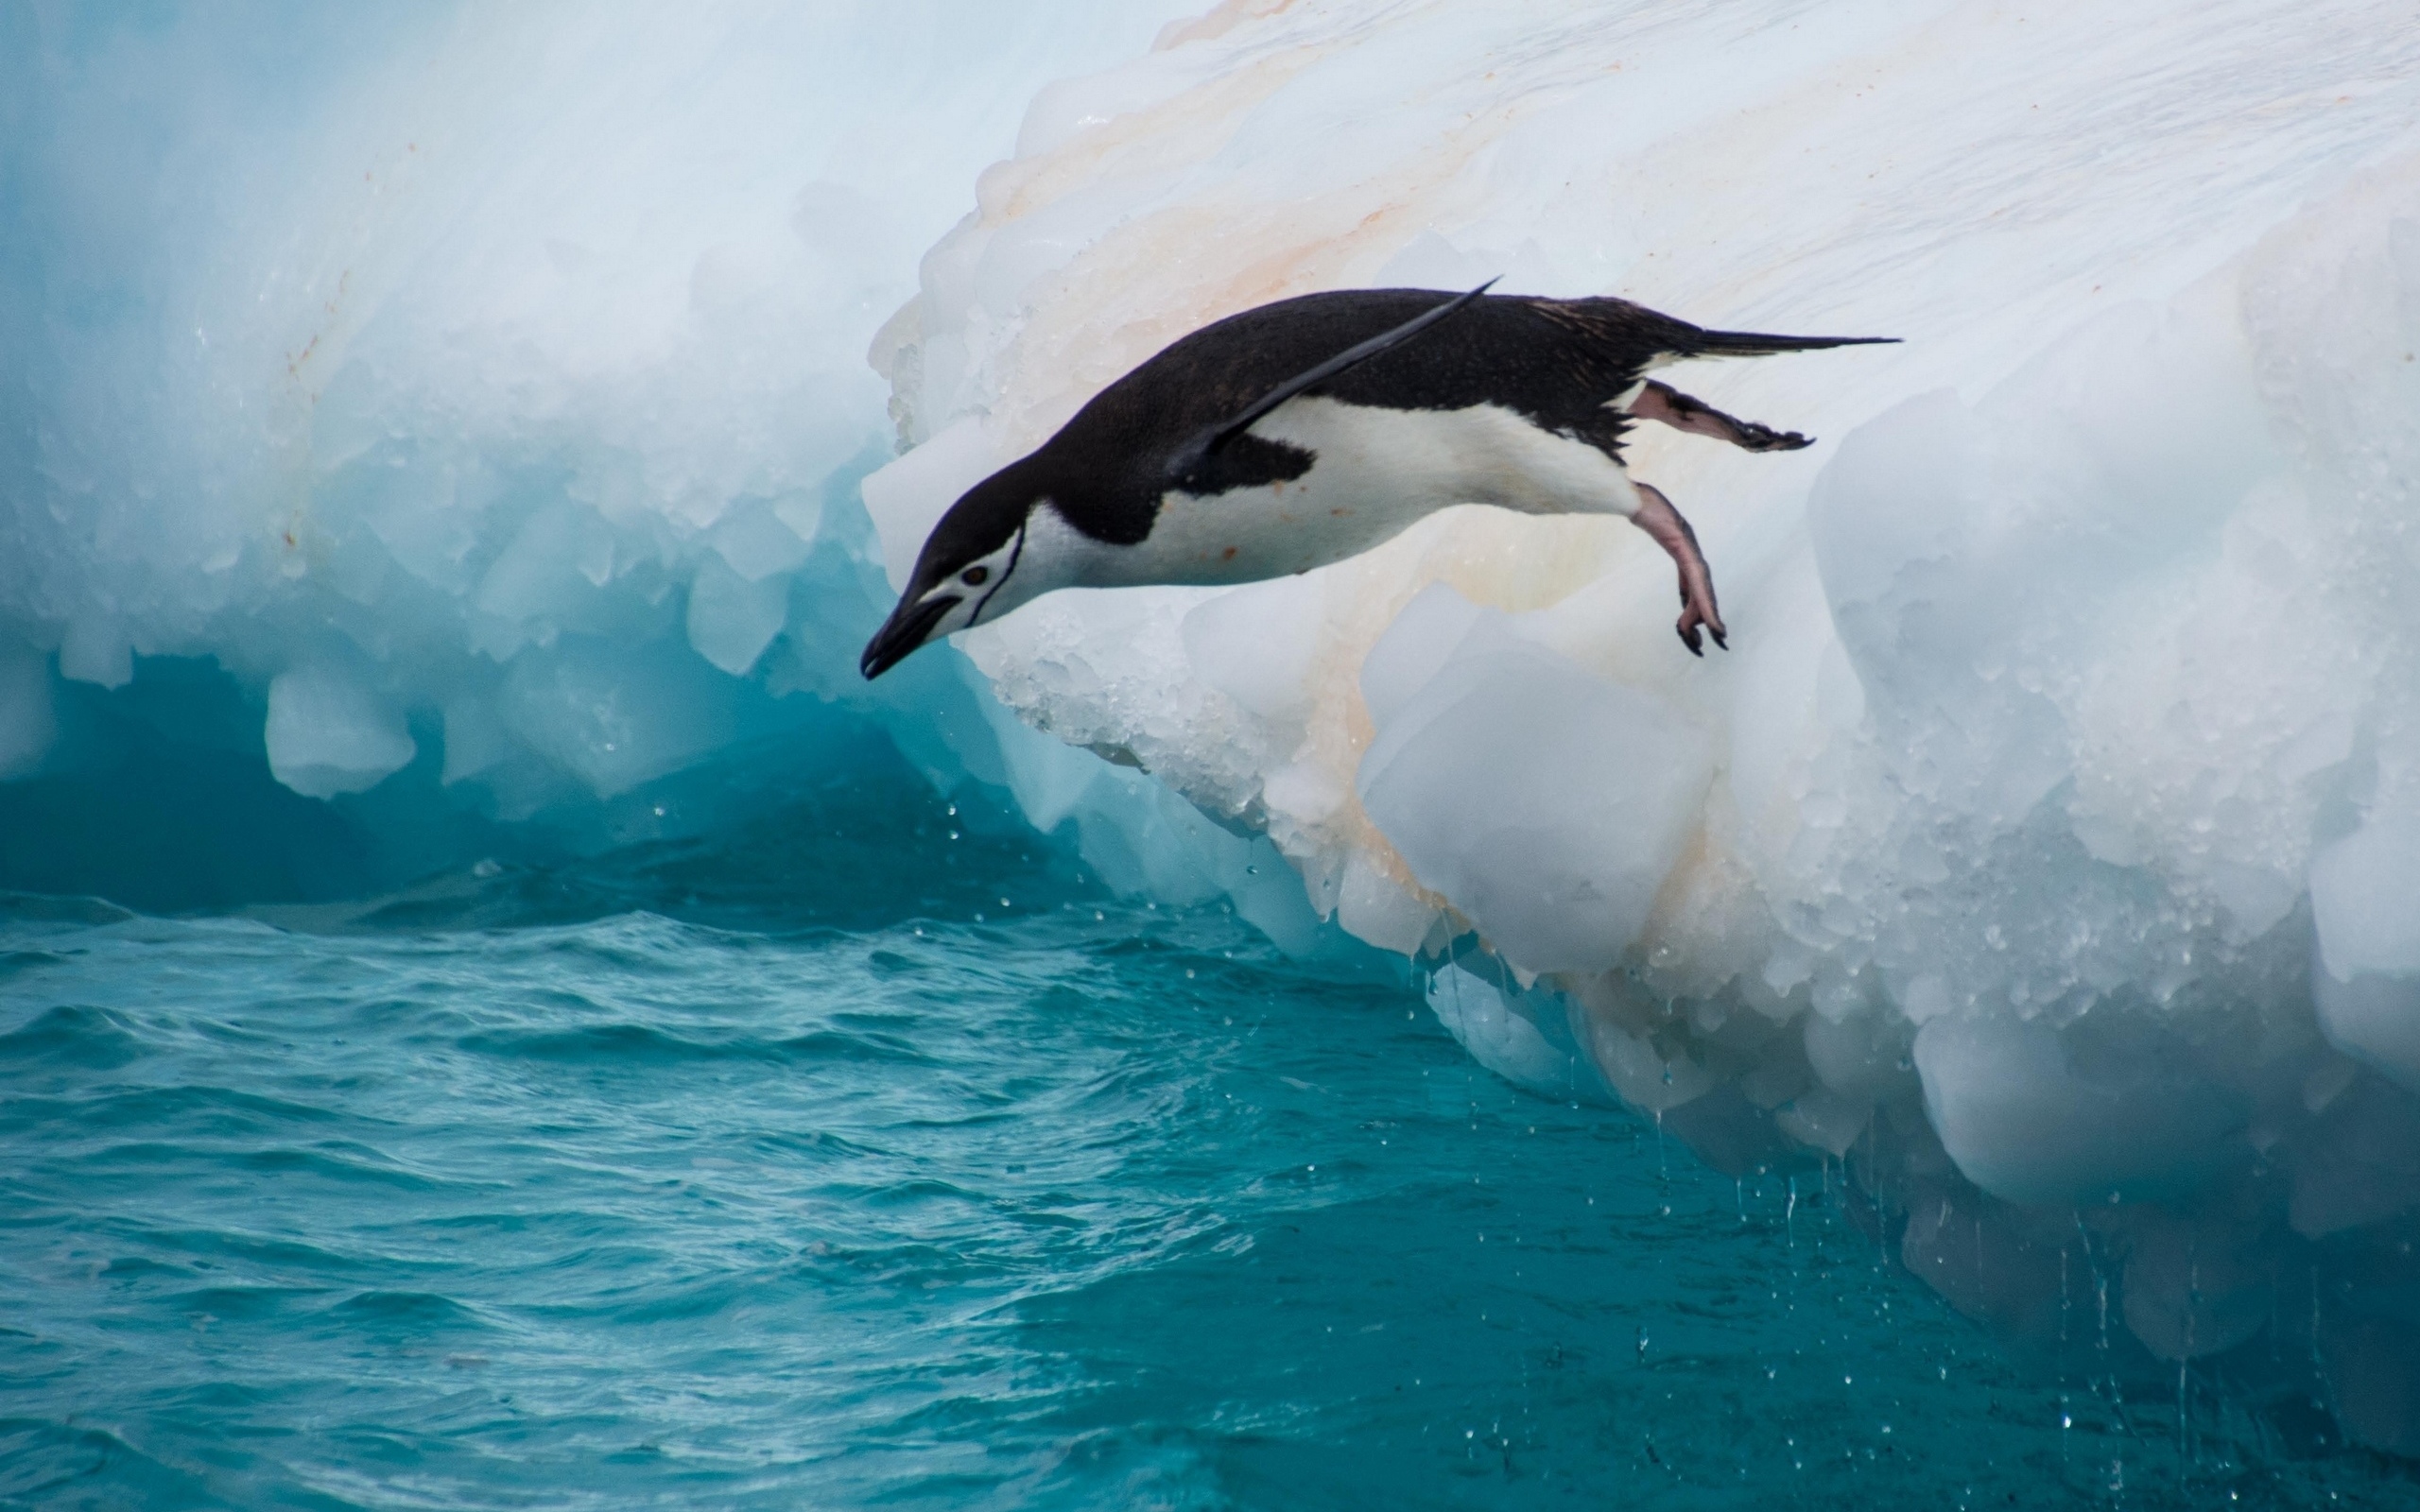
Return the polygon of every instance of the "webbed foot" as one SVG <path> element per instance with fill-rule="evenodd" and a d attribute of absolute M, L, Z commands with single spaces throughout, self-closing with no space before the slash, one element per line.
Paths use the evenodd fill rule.
<path fill-rule="evenodd" d="M 1709 635 L 1718 646 L 1727 650 L 1727 628 L 1720 618 L 1710 572 L 1691 526 L 1661 491 L 1647 484 L 1634 482 L 1643 505 L 1632 519 L 1674 558 L 1678 574 L 1683 610 L 1675 628 L 1684 644 L 1694 655 L 1703 656 L 1703 638 Z"/>

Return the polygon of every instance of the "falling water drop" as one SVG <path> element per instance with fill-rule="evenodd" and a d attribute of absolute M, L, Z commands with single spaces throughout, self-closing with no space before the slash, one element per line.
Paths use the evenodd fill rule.
<path fill-rule="evenodd" d="M 2063 1246 L 2060 1253 L 2060 1265 L 2061 1277 L 2060 1342 L 2063 1347 L 2068 1342 L 2068 1328 L 2071 1307 L 2069 1278 L 2070 1257 L 2068 1250 Z"/>

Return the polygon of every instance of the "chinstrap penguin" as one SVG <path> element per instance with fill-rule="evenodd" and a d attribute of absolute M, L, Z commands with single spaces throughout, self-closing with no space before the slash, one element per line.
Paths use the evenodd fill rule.
<path fill-rule="evenodd" d="M 1530 513 L 1616 513 L 1636 523 L 1676 560 L 1683 609 L 1676 629 L 1690 652 L 1702 655 L 1701 630 L 1728 646 L 1708 568 L 1688 524 L 1659 490 L 1628 476 L 1620 441 L 1634 421 L 1651 420 L 1754 451 L 1797 450 L 1811 438 L 1735 419 L 1646 375 L 1685 358 L 1755 355 L 1893 340 L 1707 331 L 1619 299 L 1489 296 L 1485 285 L 1462 295 L 1412 289 L 1337 291 L 1288 299 L 1237 314 L 1184 336 L 1096 395 L 1043 446 L 967 490 L 931 530 L 900 603 L 862 653 L 861 673 L 872 679 L 926 643 L 1006 613 L 1060 587 L 1248 583 L 1330 564 L 1378 545 L 1439 507 L 1478 502 Z"/>

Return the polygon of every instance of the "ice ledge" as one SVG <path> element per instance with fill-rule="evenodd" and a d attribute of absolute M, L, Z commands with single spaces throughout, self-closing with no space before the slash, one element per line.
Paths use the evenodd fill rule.
<path fill-rule="evenodd" d="M 1032 139 L 925 262 L 923 290 L 880 351 L 913 452 L 870 490 L 902 558 L 957 483 L 1035 444 L 1097 387 L 1207 318 L 1309 288 L 1397 284 L 1617 292 L 1710 323 L 1907 335 L 1907 347 L 1690 370 L 1685 382 L 1721 405 L 1824 438 L 1779 458 L 1645 434 L 1633 461 L 1698 521 L 1737 647 L 1701 665 L 1672 643 L 1669 566 L 1619 524 L 1448 511 L 1354 563 L 1233 594 L 1062 595 L 966 641 L 1000 696 L 1039 728 L 1129 755 L 1222 820 L 1262 827 L 1300 871 L 1311 904 L 1366 939 L 1436 962 L 1439 1012 L 1480 1058 L 1530 1086 L 1568 1087 L 1578 1066 L 1720 1159 L 1847 1158 L 1908 1264 L 1964 1308 L 2038 1344 L 2061 1277 L 2108 1277 L 2140 1366 L 2256 1349 L 2244 1328 L 2318 1253 L 2389 1252 L 2420 1206 L 2420 1166 L 2365 1153 L 2420 1125 L 2410 1091 L 2420 893 L 2397 859 L 2420 807 L 2420 641 L 2409 480 L 2420 476 L 2420 39 L 2379 4 L 2280 13 L 2252 5 L 2135 11 L 2115 31 L 2086 12 L 1790 9 L 1663 25 L 1637 11 L 1566 18 L 1462 7 L 1253 12 L 1099 82 L 1091 125 Z M 2419 1396 L 2378 1368 L 2409 1326 L 2332 1303 L 2280 1347 L 2340 1364 L 2338 1411 L 2372 1444 L 2420 1452 Z"/>

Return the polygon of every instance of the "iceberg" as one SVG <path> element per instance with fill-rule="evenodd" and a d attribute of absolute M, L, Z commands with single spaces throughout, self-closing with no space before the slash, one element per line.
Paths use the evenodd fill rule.
<path fill-rule="evenodd" d="M 1684 437 L 1639 435 L 1633 463 L 1699 521 L 1734 629 L 1734 654 L 1698 664 L 1673 644 L 1666 564 L 1627 524 L 1448 510 L 1354 562 L 1250 589 L 1066 593 L 961 641 L 996 696 L 1036 727 L 1138 764 L 1221 821 L 1266 834 L 1301 874 L 1310 906 L 1366 941 L 1428 963 L 1438 1014 L 1484 1063 L 1556 1096 L 1585 1083 L 1652 1112 L 1719 1163 L 1843 1157 L 1885 1242 L 1955 1304 L 2032 1349 L 2073 1351 L 2061 1279 L 2110 1279 L 2120 1341 L 2070 1366 L 2175 1385 L 2187 1367 L 2266 1400 L 2323 1400 L 2366 1443 L 2420 1453 L 2409 1244 L 2420 1223 L 2420 631 L 2411 519 L 2420 438 L 2420 34 L 2381 5 L 2163 7 L 2126 14 L 1971 7 L 1281 7 L 1232 4 L 1046 103 L 873 348 L 911 451 L 866 486 L 893 576 L 959 487 L 1040 442 L 1092 392 L 1183 332 L 1240 307 L 1328 286 L 1395 285 L 1621 295 L 1712 326 L 1895 334 L 1906 345 L 1692 369 L 1684 383 L 1720 406 L 1819 435 L 1808 452 L 1752 457 Z"/>
<path fill-rule="evenodd" d="M 2363 1444 L 2420 1456 L 2420 30 L 2384 3 L 2074 8 L 1767 0 L 1727 7 L 1080 1 L 1039 10 L 898 1 L 677 15 L 636 5 L 97 9 L 0 11 L 0 785 L 1 885 L 104 891 L 162 907 L 379 885 L 509 846 L 672 833 L 710 775 L 849 758 L 835 730 L 875 730 L 935 785 L 994 789 L 1112 887 L 1180 904 L 1223 902 L 1293 951 L 1345 934 L 1419 963 L 1435 1012 L 1479 1062 L 1543 1095 L 1630 1104 L 1726 1170 L 1824 1161 L 1901 1263 L 2017 1349 L 2113 1389 L 2200 1383 L 2325 1411 Z M 1355 561 L 1249 588 L 1060 593 L 867 687 L 853 663 L 930 524 L 967 484 L 1041 441 L 1093 392 L 1190 328 L 1263 301 L 1340 285 L 1468 287 L 1500 273 L 1499 292 L 1616 293 L 1712 326 L 1890 334 L 1907 344 L 1692 369 L 1709 402 L 1820 438 L 1809 451 L 1752 456 L 1681 435 L 1638 435 L 1632 460 L 1696 520 L 1721 586 L 1735 649 L 1700 663 L 1672 641 L 1669 563 L 1626 523 L 1450 509 Z M 168 864 L 135 834 L 166 801 L 228 822 Z M 88 854 L 193 881 L 151 895 Z"/>
<path fill-rule="evenodd" d="M 1031 10 L 935 4 L 736 5 L 701 20 L 631 5 L 259 7 L 233 19 L 205 7 L 9 8 L 0 19 L 0 825 L 49 837 L 1 886 L 67 887 L 170 908 L 248 900 L 260 885 L 241 853 L 322 836 L 331 885 L 395 885 L 418 867 L 524 843 L 627 841 L 685 822 L 647 790 L 701 764 L 781 761 L 839 727 L 886 728 L 936 783 L 1001 782 L 999 746 L 1024 744 L 1019 792 L 1040 815 L 1055 792 L 1085 793 L 1089 844 L 1125 886 L 1212 897 L 1278 866 L 1127 768 L 1109 777 L 993 709 L 963 668 L 935 667 L 877 696 L 858 684 L 849 652 L 887 606 L 856 482 L 894 451 L 885 384 L 863 356 L 986 163 L 1011 151 L 1037 90 L 1140 53 L 1184 5 L 1124 0 Z M 169 885 L 113 789 L 181 786 L 233 751 L 243 805 L 201 781 L 204 815 L 267 804 L 188 858 L 221 882 Z M 1309 929 L 1308 906 L 1272 893 L 1271 927 Z M 389 840 L 446 833 L 470 854 Z"/>

